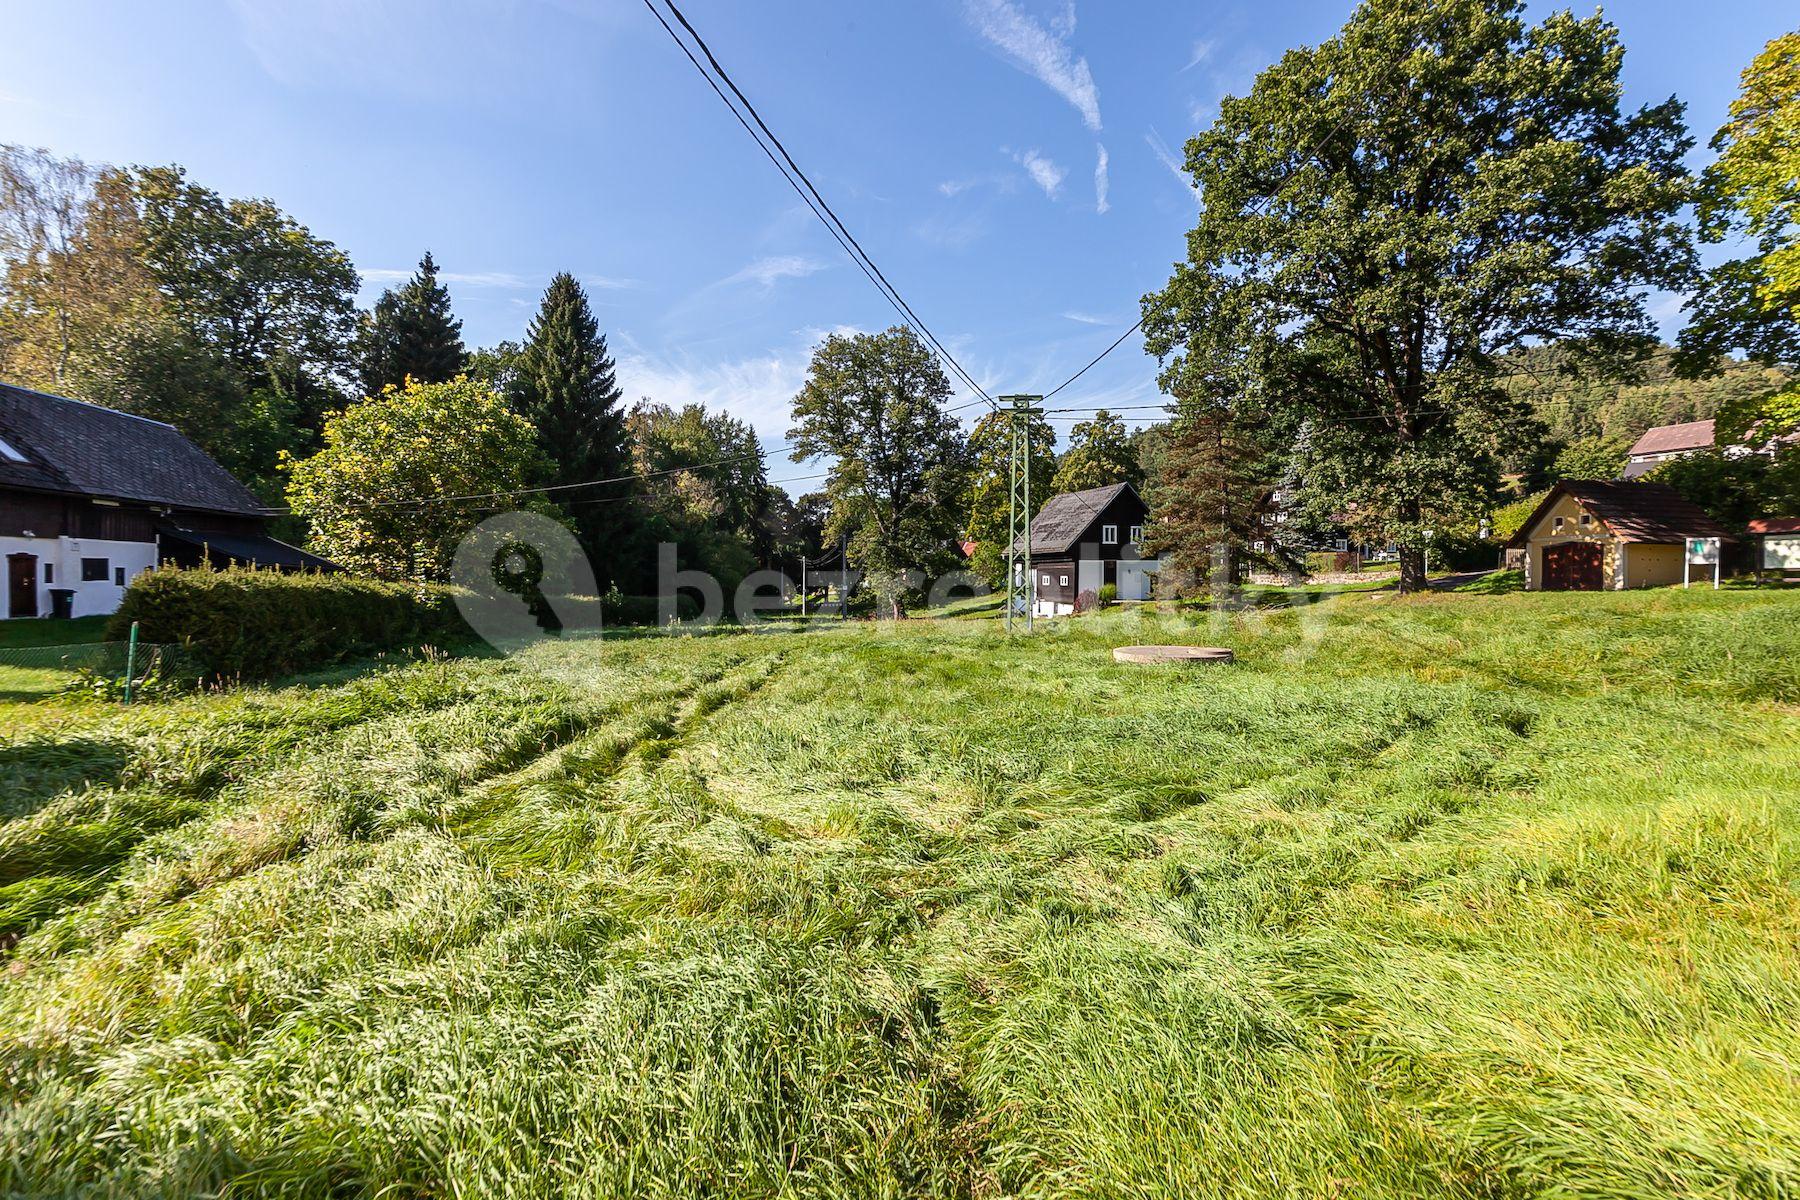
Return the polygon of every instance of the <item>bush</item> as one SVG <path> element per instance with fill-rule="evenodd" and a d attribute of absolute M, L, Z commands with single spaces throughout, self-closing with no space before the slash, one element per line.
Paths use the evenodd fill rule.
<path fill-rule="evenodd" d="M 208 677 L 260 679 L 307 669 L 351 657 L 430 644 L 441 645 L 471 638 L 447 587 L 380 582 L 339 574 L 283 574 L 245 569 L 183 570 L 163 568 L 143 573 L 134 580 L 108 626 L 108 637 L 125 638 L 133 621 L 139 622 L 141 641 L 185 646 Z"/>
<path fill-rule="evenodd" d="M 1101 606 L 1116 604 L 1118 597 L 1117 584 L 1108 583 L 1101 585 L 1098 591 L 1098 601 Z"/>
<path fill-rule="evenodd" d="M 1428 567 L 1433 570 L 1458 572 L 1495 569 L 1500 564 L 1501 547 L 1496 541 L 1481 538 L 1477 532 L 1453 529 L 1439 529 L 1434 535 L 1427 548 Z"/>

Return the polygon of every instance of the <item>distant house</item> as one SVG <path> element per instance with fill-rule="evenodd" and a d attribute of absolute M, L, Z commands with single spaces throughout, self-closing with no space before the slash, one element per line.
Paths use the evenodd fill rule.
<path fill-rule="evenodd" d="M 1646 431 L 1629 450 L 1622 478 L 1633 479 L 1655 469 L 1663 462 L 1713 447 L 1715 443 L 1715 422 L 1710 420 L 1653 427 Z"/>
<path fill-rule="evenodd" d="M 1028 560 L 1033 573 L 1037 616 L 1073 613 L 1077 598 L 1084 592 L 1097 593 L 1104 584 L 1115 585 L 1119 600 L 1148 600 L 1159 561 L 1142 559 L 1139 550 L 1149 509 L 1131 483 L 1121 484 L 1052 496 L 1033 518 Z"/>
<path fill-rule="evenodd" d="M 1508 549 L 1522 551 L 1528 590 L 1611 590 L 1681 583 L 1683 577 L 1684 545 L 1690 537 L 1718 537 L 1730 540 L 1729 530 L 1664 483 L 1612 481 L 1563 481 L 1554 487 L 1508 543 Z"/>
<path fill-rule="evenodd" d="M 0 548 L 5 580 L 0 619 L 53 615 L 60 601 L 67 616 L 108 614 L 117 608 L 128 584 L 138 573 L 162 562 L 184 565 L 239 563 L 290 570 L 336 570 L 334 564 L 266 535 L 267 511 L 257 497 L 171 425 L 78 401 L 0 384 Z"/>

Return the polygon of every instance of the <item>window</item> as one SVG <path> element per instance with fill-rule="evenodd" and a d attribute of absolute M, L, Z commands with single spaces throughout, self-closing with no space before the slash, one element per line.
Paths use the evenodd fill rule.
<path fill-rule="evenodd" d="M 1579 524 L 1584 527 L 1592 526 L 1593 519 L 1591 514 L 1583 513 L 1579 518 Z"/>
<path fill-rule="evenodd" d="M 1555 516 L 1553 524 L 1553 531 L 1560 532 L 1565 524 L 1565 517 L 1561 516 Z"/>
<path fill-rule="evenodd" d="M 1067 587 L 1068 583 L 1068 575 L 1061 575 L 1059 578 L 1059 586 Z"/>
<path fill-rule="evenodd" d="M 0 439 L 0 458 L 15 462 L 26 462 L 24 455 L 4 439 Z"/>
<path fill-rule="evenodd" d="M 1101 540 L 1103 545 L 1115 545 L 1118 541 L 1118 526 L 1115 524 L 1102 525 L 1102 533 Z"/>
<path fill-rule="evenodd" d="M 1141 543 L 1143 539 L 1143 525 L 1134 525 L 1129 528 L 1129 541 L 1134 544 Z"/>
<path fill-rule="evenodd" d="M 124 587 L 126 584 L 126 569 L 123 567 L 114 567 L 114 582 L 115 586 Z"/>
<path fill-rule="evenodd" d="M 44 581 L 46 585 L 54 584 L 55 580 L 54 571 L 54 564 L 45 561 L 44 568 Z"/>
<path fill-rule="evenodd" d="M 86 582 L 105 581 L 109 575 L 110 563 L 106 558 L 82 558 L 81 563 L 81 581 Z"/>
<path fill-rule="evenodd" d="M 1045 586 L 1049 586 L 1052 581 L 1050 574 L 1044 574 L 1042 577 L 1042 584 Z"/>

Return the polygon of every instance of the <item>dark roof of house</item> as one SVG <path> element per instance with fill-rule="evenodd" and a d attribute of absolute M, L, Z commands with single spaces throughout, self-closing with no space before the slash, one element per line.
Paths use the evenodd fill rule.
<path fill-rule="evenodd" d="M 1092 523 L 1121 493 L 1128 492 L 1136 499 L 1137 493 L 1128 482 L 1052 496 L 1032 519 L 1030 551 L 1032 555 L 1060 554 L 1069 550 Z"/>
<path fill-rule="evenodd" d="M 22 464 L 0 455 L 0 484 L 235 515 L 264 515 L 265 508 L 260 499 L 172 425 L 80 401 L 0 384 L 0 437 L 28 459 Z"/>
<path fill-rule="evenodd" d="M 1630 449 L 1628 454 L 1632 456 L 1670 453 L 1711 447 L 1715 440 L 1715 424 L 1713 419 L 1654 427 L 1646 431 Z"/>
<path fill-rule="evenodd" d="M 1761 518 L 1748 521 L 1747 531 L 1754 534 L 1777 534 L 1800 533 L 1800 516 L 1790 518 Z"/>
<path fill-rule="evenodd" d="M 1698 506 L 1682 497 L 1675 489 L 1665 484 L 1645 482 L 1566 480 L 1556 484 L 1507 545 L 1513 549 L 1526 546 L 1531 533 L 1554 504 L 1565 494 L 1601 520 L 1614 537 L 1627 543 L 1678 544 L 1690 537 L 1732 537 L 1727 529 Z"/>
<path fill-rule="evenodd" d="M 180 542 L 216 557 L 222 557 L 243 565 L 332 572 L 342 569 L 331 561 L 264 534 L 249 534 L 192 530 L 166 523 L 158 523 L 158 532 L 166 540 Z"/>

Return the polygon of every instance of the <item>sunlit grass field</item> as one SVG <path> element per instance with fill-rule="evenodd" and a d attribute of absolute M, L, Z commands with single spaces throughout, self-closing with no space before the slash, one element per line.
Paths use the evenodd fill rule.
<path fill-rule="evenodd" d="M 1007 640 L 988 621 L 873 623 L 811 633 L 646 636 L 540 647 L 515 658 L 421 662 L 124 708 L 71 698 L 0 704 L 0 1190 L 7 1193 L 556 1196 L 1795 1196 L 1800 1167 L 1800 594 L 1676 591 L 1619 595 L 1350 595 L 1282 612 L 1147 619 L 1109 612 Z M 1109 657 L 1118 643 L 1186 640 L 1233 646 L 1232 667 L 1126 668 Z"/>

